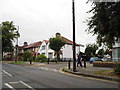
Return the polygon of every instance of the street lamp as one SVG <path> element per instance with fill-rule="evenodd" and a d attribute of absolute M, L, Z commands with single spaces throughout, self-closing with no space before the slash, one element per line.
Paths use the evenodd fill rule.
<path fill-rule="evenodd" d="M 16 57 L 15 62 L 19 61 L 18 60 L 18 36 L 16 39 Z M 19 27 L 20 26 L 14 25 L 17 26 L 17 30 L 19 33 Z"/>
<path fill-rule="evenodd" d="M 74 0 L 72 0 L 72 5 L 73 17 L 73 72 L 76 72 L 76 53 L 75 40 L 75 7 Z"/>

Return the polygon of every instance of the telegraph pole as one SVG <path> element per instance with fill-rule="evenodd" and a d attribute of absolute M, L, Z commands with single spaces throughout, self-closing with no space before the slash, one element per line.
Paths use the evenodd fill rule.
<path fill-rule="evenodd" d="M 16 58 L 15 62 L 19 61 L 18 60 L 18 36 L 16 39 Z M 19 26 L 16 25 L 14 26 L 17 26 L 18 33 L 19 31 Z"/>
<path fill-rule="evenodd" d="M 74 0 L 72 0 L 72 7 L 73 19 L 73 72 L 76 72 L 76 53 L 75 40 L 75 7 Z"/>

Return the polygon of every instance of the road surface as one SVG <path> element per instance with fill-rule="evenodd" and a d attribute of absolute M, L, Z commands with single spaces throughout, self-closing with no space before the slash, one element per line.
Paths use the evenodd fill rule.
<path fill-rule="evenodd" d="M 15 65 L 11 64 L 7 64 L 3 63 L 2 66 L 2 88 L 8 88 L 12 90 L 15 90 L 19 88 L 25 88 L 29 90 L 35 90 L 37 88 L 118 88 L 118 83 L 116 82 L 100 80 L 89 78 L 84 77 L 80 76 L 79 77 L 77 76 L 64 73 L 61 72 L 61 71 L 53 69 L 53 70 L 44 67 L 44 69 L 42 68 L 27 67 L 23 66 Z"/>

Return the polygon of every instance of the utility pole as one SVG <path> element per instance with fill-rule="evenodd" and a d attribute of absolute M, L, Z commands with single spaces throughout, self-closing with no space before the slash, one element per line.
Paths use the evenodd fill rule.
<path fill-rule="evenodd" d="M 76 53 L 75 40 L 75 7 L 74 0 L 72 0 L 72 7 L 73 19 L 73 72 L 76 72 Z"/>
<path fill-rule="evenodd" d="M 18 60 L 18 36 L 16 39 L 16 58 L 15 62 L 19 61 Z M 18 33 L 19 31 L 19 26 L 16 25 L 14 26 L 17 26 Z"/>

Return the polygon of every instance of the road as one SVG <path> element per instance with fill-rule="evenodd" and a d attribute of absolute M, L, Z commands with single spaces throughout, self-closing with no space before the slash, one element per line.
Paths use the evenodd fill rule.
<path fill-rule="evenodd" d="M 51 70 L 38 68 L 34 68 L 22 66 L 17 65 L 7 64 L 3 63 L 2 68 L 2 87 L 5 88 L 9 88 L 13 90 L 15 90 L 19 88 L 26 88 L 28 90 L 35 90 L 35 88 L 118 88 L 118 83 L 109 81 L 98 80 L 84 77 L 79 77 L 72 75 L 60 72 L 60 71 Z"/>

